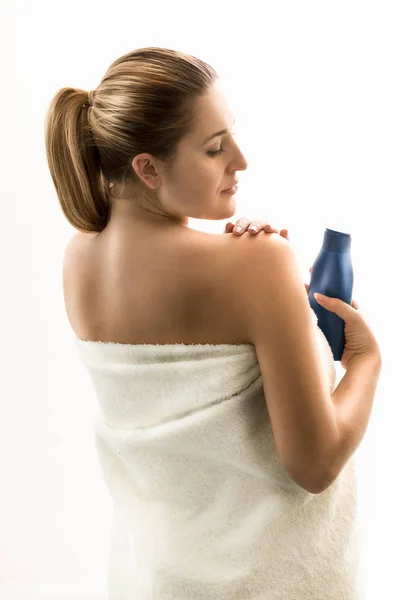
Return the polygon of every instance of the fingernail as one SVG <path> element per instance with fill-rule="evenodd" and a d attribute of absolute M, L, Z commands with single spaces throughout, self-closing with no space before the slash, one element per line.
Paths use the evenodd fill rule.
<path fill-rule="evenodd" d="M 258 228 L 256 225 L 253 225 L 248 228 L 251 230 L 256 231 Z"/>
<path fill-rule="evenodd" d="M 314 296 L 316 300 L 321 302 L 325 302 L 326 298 L 325 296 L 319 293 L 314 293 Z"/>
<path fill-rule="evenodd" d="M 237 226 L 236 228 L 235 226 L 235 231 L 240 232 L 238 233 L 242 232 L 243 228 L 239 226 Z"/>

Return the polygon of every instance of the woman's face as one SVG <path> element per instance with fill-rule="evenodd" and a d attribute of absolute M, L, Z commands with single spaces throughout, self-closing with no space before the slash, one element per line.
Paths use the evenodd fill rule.
<path fill-rule="evenodd" d="M 138 175 L 144 179 L 150 189 L 148 193 L 151 199 L 154 195 L 158 200 L 162 211 L 167 215 L 177 216 L 184 222 L 190 217 L 196 219 L 219 220 L 225 219 L 235 214 L 235 195 L 223 193 L 227 188 L 232 187 L 238 180 L 237 172 L 247 169 L 247 162 L 235 140 L 232 131 L 234 118 L 217 81 L 206 95 L 199 98 L 196 105 L 197 117 L 195 129 L 183 138 L 179 144 L 176 158 L 170 170 L 162 169 L 160 161 L 152 158 L 151 169 L 155 166 L 156 174 L 149 181 L 143 176 L 144 170 L 138 160 L 151 155 L 139 155 L 133 160 L 134 168 L 139 166 Z"/>

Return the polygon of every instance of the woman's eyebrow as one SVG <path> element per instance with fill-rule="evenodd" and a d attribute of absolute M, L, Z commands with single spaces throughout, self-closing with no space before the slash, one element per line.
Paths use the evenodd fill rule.
<path fill-rule="evenodd" d="M 222 135 L 224 135 L 229 132 L 228 131 L 227 129 L 224 129 L 213 134 L 205 139 L 202 145 L 204 145 L 209 141 L 215 137 L 218 137 Z M 233 120 L 233 126 L 235 123 L 236 119 Z"/>

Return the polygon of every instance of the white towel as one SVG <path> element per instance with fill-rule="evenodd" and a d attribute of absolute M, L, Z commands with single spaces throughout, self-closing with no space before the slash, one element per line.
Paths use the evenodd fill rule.
<path fill-rule="evenodd" d="M 250 344 L 138 345 L 85 341 L 74 338 L 80 358 L 90 373 L 101 411 L 96 427 L 96 447 L 104 478 L 113 501 L 113 517 L 108 575 L 109 599 L 117 600 L 359 600 L 363 598 L 357 506 L 355 469 L 352 458 L 335 482 L 323 494 L 313 495 L 298 486 L 288 475 L 280 461 L 264 397 L 261 374 L 254 346 Z M 329 391 L 334 391 L 336 376 L 331 350 L 312 309 L 312 316 L 325 371 L 329 378 Z"/>

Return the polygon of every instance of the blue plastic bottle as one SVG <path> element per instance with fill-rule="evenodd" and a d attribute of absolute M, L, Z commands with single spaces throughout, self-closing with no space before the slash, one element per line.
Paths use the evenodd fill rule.
<path fill-rule="evenodd" d="M 325 232 L 322 247 L 312 267 L 310 285 L 308 297 L 310 305 L 318 318 L 318 325 L 329 343 L 335 361 L 340 361 L 344 350 L 345 340 L 344 328 L 345 322 L 337 315 L 327 310 L 316 302 L 313 293 L 318 292 L 331 297 L 336 297 L 351 305 L 354 279 L 351 255 L 351 235 L 327 228 Z"/>

